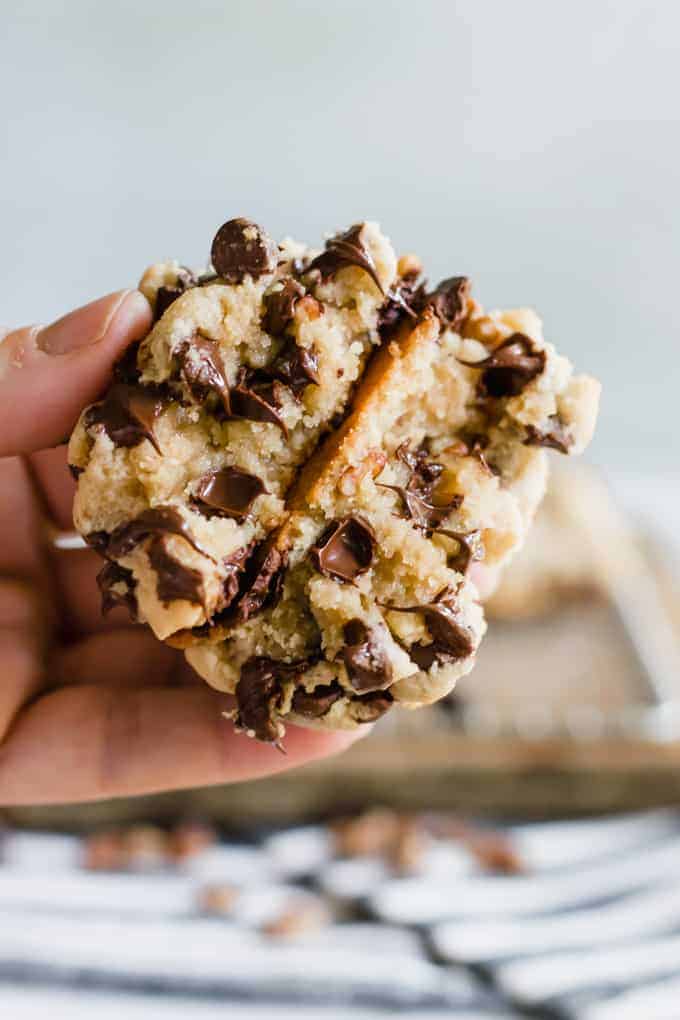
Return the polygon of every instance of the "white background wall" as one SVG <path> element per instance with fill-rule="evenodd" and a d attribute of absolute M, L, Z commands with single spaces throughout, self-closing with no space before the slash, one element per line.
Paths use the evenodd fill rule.
<path fill-rule="evenodd" d="M 547 335 L 605 380 L 606 392 L 594 460 L 624 467 L 679 469 L 675 411 L 680 402 L 679 209 L 680 3 L 625 0 L 457 0 L 316 0 L 158 0 L 133 2 L 0 0 L 0 103 L 6 128 L 0 140 L 0 320 L 10 322 L 45 320 L 97 294 L 135 281 L 145 264 L 166 255 L 191 263 L 205 259 L 215 227 L 232 215 L 248 214 L 272 232 L 316 241 L 322 233 L 360 218 L 378 218 L 399 247 L 426 255 L 431 277 L 468 272 L 486 305 L 535 304 L 545 318 Z"/>

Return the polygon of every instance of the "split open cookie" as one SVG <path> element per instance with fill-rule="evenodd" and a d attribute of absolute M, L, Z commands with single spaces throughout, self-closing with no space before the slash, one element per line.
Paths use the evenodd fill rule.
<path fill-rule="evenodd" d="M 545 487 L 546 448 L 579 453 L 593 434 L 600 385 L 588 376 L 573 376 L 570 364 L 543 340 L 538 316 L 528 310 L 486 314 L 471 296 L 468 280 L 456 276 L 429 290 L 413 257 L 398 259 L 375 224 L 358 224 L 316 253 L 287 241 L 277 247 L 258 227 L 242 219 L 225 223 L 214 239 L 211 270 L 201 276 L 172 264 L 151 267 L 140 284 L 155 309 L 156 322 L 148 337 L 118 367 L 114 384 L 103 401 L 84 412 L 71 440 L 69 459 L 79 480 L 74 519 L 87 540 L 107 559 L 99 578 L 106 606 L 123 602 L 160 637 L 186 649 L 189 662 L 211 685 L 236 695 L 236 725 L 263 740 L 280 741 L 286 720 L 331 728 L 352 727 L 377 718 L 396 702 L 412 708 L 441 698 L 471 666 L 486 625 L 469 569 L 476 561 L 498 567 L 520 546 Z"/>

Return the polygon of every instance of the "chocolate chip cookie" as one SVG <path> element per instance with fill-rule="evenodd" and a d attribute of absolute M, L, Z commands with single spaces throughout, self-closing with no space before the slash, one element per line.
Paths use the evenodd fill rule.
<path fill-rule="evenodd" d="M 105 607 L 121 603 L 170 643 L 186 648 L 187 660 L 211 685 L 234 694 L 236 726 L 263 740 L 280 741 L 286 720 L 331 728 L 352 727 L 377 718 L 395 703 L 414 708 L 442 697 L 471 666 L 486 625 L 470 571 L 475 563 L 503 564 L 523 540 L 546 483 L 546 448 L 576 454 L 587 445 L 594 427 L 600 386 L 590 377 L 573 375 L 570 364 L 543 340 L 540 320 L 529 309 L 485 314 L 462 276 L 429 288 L 414 257 L 397 258 L 376 224 L 357 224 L 313 252 L 288 240 L 277 247 L 258 226 L 240 218 L 221 226 L 212 245 L 212 266 L 201 275 L 170 263 L 148 269 L 141 284 L 157 319 L 148 337 L 119 364 L 105 400 L 84 411 L 70 443 L 70 462 L 79 482 L 74 517 L 83 536 L 107 560 L 99 576 Z"/>

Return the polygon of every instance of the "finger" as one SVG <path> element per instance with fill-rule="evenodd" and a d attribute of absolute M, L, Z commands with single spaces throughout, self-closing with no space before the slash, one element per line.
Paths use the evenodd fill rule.
<path fill-rule="evenodd" d="M 44 681 L 43 660 L 46 629 L 40 604 L 32 587 L 25 582 L 3 577 L 0 581 L 0 662 L 2 670 L 2 682 L 0 686 L 0 743 L 9 730 L 22 706 L 40 690 Z"/>
<path fill-rule="evenodd" d="M 49 513 L 50 519 L 61 530 L 73 530 L 72 507 L 76 484 L 69 471 L 66 445 L 54 448 L 41 450 L 31 454 L 29 459 L 36 483 L 40 486 L 43 502 Z"/>
<path fill-rule="evenodd" d="M 73 312 L 47 327 L 28 327 L 8 333 L 0 343 L 0 456 L 24 453 L 60 443 L 69 434 L 82 408 L 99 396 L 110 374 L 112 364 L 129 344 L 143 337 L 149 329 L 151 317 L 150 309 L 144 297 L 138 291 L 123 291 L 100 299 Z"/>
<path fill-rule="evenodd" d="M 128 626 L 105 633 L 93 634 L 84 639 L 57 651 L 50 665 L 49 676 L 49 685 L 79 684 L 151 686 L 178 683 L 186 679 L 187 675 L 183 668 L 185 660 L 181 652 L 161 643 L 147 630 Z"/>
<path fill-rule="evenodd" d="M 8 805 L 83 801 L 250 780 L 289 769 L 346 749 L 361 733 L 327 733 L 290 727 L 284 741 L 287 754 L 235 732 L 230 721 L 221 716 L 222 699 L 207 687 L 133 690 L 98 686 L 67 687 L 43 696 L 22 712 L 0 750 L 0 803 Z"/>

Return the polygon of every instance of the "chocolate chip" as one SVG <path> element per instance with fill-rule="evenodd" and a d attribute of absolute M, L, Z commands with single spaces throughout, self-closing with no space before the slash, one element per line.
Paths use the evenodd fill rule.
<path fill-rule="evenodd" d="M 154 322 L 157 322 L 172 303 L 187 290 L 197 285 L 197 280 L 193 273 L 185 267 L 181 267 L 177 272 L 176 283 L 160 286 L 156 294 L 154 309 Z"/>
<path fill-rule="evenodd" d="M 352 698 L 352 704 L 356 705 L 360 707 L 360 717 L 358 721 L 365 723 L 374 722 L 388 711 L 391 707 L 394 700 L 388 691 L 378 691 L 360 695 L 358 695 Z"/>
<path fill-rule="evenodd" d="M 292 711 L 307 718 L 320 718 L 326 715 L 334 704 L 346 694 L 340 685 L 335 681 L 328 685 L 320 685 L 309 692 L 301 688 L 295 690 L 292 701 Z"/>
<path fill-rule="evenodd" d="M 448 557 L 449 566 L 465 576 L 472 562 L 480 561 L 484 556 L 484 547 L 481 540 L 481 532 L 477 530 L 467 532 L 461 532 L 435 528 L 434 533 L 453 539 L 458 543 L 458 552 L 452 557 Z"/>
<path fill-rule="evenodd" d="M 345 581 L 351 581 L 368 570 L 372 562 L 375 545 L 375 536 L 369 524 L 357 516 L 349 515 L 341 520 L 332 522 L 324 531 L 310 551 L 310 557 L 316 569 L 326 576 Z"/>
<path fill-rule="evenodd" d="M 267 491 L 260 478 L 235 467 L 227 467 L 219 471 L 214 471 L 203 476 L 199 481 L 196 492 L 196 499 L 200 510 L 210 516 L 214 515 L 232 518 L 240 522 L 246 518 L 254 501 Z"/>
<path fill-rule="evenodd" d="M 430 307 L 441 323 L 444 328 L 458 332 L 467 315 L 470 297 L 470 280 L 466 277 L 454 277 L 443 280 L 430 294 L 425 296 L 423 302 L 425 306 Z"/>
<path fill-rule="evenodd" d="M 295 307 L 299 299 L 305 295 L 305 289 L 296 281 L 290 278 L 265 295 L 263 299 L 265 310 L 262 320 L 262 327 L 264 331 L 274 336 L 278 336 L 282 334 L 293 320 Z"/>
<path fill-rule="evenodd" d="M 135 621 L 137 614 L 137 602 L 135 594 L 136 583 L 132 571 L 111 562 L 107 562 L 95 577 L 102 597 L 102 613 L 106 614 L 113 608 L 117 606 L 125 606 L 128 610 L 131 617 Z"/>
<path fill-rule="evenodd" d="M 278 532 L 274 531 L 257 547 L 247 563 L 241 579 L 239 596 L 236 604 L 235 615 L 237 622 L 244 622 L 263 609 L 276 603 L 281 595 L 284 575 L 287 564 L 287 553 L 277 548 Z"/>
<path fill-rule="evenodd" d="M 380 643 L 375 632 L 371 630 L 359 619 L 354 618 L 345 625 L 343 634 L 346 644 L 342 651 L 342 656 L 351 685 L 357 691 L 365 692 L 385 689 L 392 683 L 392 668 L 384 648 Z"/>
<path fill-rule="evenodd" d="M 175 508 L 167 506 L 160 506 L 145 510 L 134 519 L 117 527 L 108 538 L 105 554 L 116 560 L 128 555 L 137 544 L 152 535 L 163 534 L 174 534 L 180 536 L 199 552 L 211 559 L 213 558 L 194 538 L 185 521 Z"/>
<path fill-rule="evenodd" d="M 243 663 L 235 692 L 237 704 L 237 713 L 234 723 L 237 728 L 252 732 L 260 740 L 271 743 L 276 743 L 281 735 L 274 718 L 280 706 L 282 679 L 292 679 L 303 672 L 309 665 L 308 660 L 295 663 L 285 663 L 263 656 L 255 656 Z"/>
<path fill-rule="evenodd" d="M 156 574 L 156 589 L 158 598 L 165 606 L 176 600 L 182 600 L 203 606 L 205 599 L 202 572 L 180 562 L 168 551 L 165 536 L 157 534 L 148 547 L 148 554 L 151 565 Z"/>
<path fill-rule="evenodd" d="M 574 442 L 573 437 L 561 419 L 556 414 L 549 417 L 550 429 L 543 431 L 531 425 L 526 426 L 527 436 L 524 441 L 524 445 L 545 447 L 554 449 L 564 454 L 568 454 Z"/>
<path fill-rule="evenodd" d="M 406 318 L 416 318 L 424 303 L 424 284 L 416 285 L 417 273 L 416 275 L 403 277 L 389 293 L 378 313 L 378 329 L 381 339 L 384 341 L 395 333 L 397 329 Z"/>
<path fill-rule="evenodd" d="M 279 380 L 290 389 L 297 400 L 301 392 L 311 383 L 320 385 L 320 377 L 318 373 L 318 357 L 313 349 L 303 348 L 291 343 L 285 347 L 276 359 L 269 370 L 275 378 Z"/>
<path fill-rule="evenodd" d="M 110 538 L 109 533 L 100 529 L 99 531 L 91 532 L 84 536 L 84 539 L 89 546 L 101 556 L 106 557 Z"/>
<path fill-rule="evenodd" d="M 276 267 L 278 255 L 278 247 L 254 222 L 244 218 L 237 218 L 227 222 L 220 227 L 212 243 L 211 257 L 214 268 L 221 278 L 231 284 L 241 284 L 246 276 L 256 279 L 264 274 L 273 272 Z"/>
<path fill-rule="evenodd" d="M 223 583 L 223 595 L 220 610 L 227 609 L 231 606 L 239 592 L 240 584 L 240 577 L 244 569 L 245 564 L 252 552 L 255 542 L 237 550 L 222 560 L 222 564 L 225 571 L 225 577 Z"/>
<path fill-rule="evenodd" d="M 496 398 L 518 396 L 528 383 L 544 371 L 546 360 L 545 351 L 534 351 L 530 338 L 520 333 L 514 333 L 503 342 L 486 358 L 478 362 L 471 362 L 459 359 L 462 364 L 482 370 L 479 391 L 481 395 Z"/>
<path fill-rule="evenodd" d="M 407 443 L 401 443 L 396 452 L 396 456 L 409 468 L 410 476 L 406 486 L 382 483 L 377 483 L 380 487 L 392 490 L 400 496 L 406 516 L 412 520 L 416 526 L 428 530 L 436 529 L 452 512 L 460 507 L 463 501 L 463 496 L 456 493 L 448 503 L 439 505 L 432 504 L 432 491 L 443 470 L 443 465 L 427 461 L 427 452 L 423 447 L 413 452 Z"/>
<path fill-rule="evenodd" d="M 390 611 L 396 612 L 419 613 L 423 614 L 432 639 L 432 646 L 419 645 L 418 648 L 431 648 L 434 655 L 433 661 L 455 662 L 468 657 L 475 650 L 471 632 L 460 622 L 455 599 L 455 592 L 449 588 L 444 588 L 431 603 L 412 607 L 404 607 L 384 606 Z M 423 656 L 431 654 L 418 651 L 417 654 Z"/>
<path fill-rule="evenodd" d="M 349 266 L 356 266 L 368 273 L 380 291 L 384 293 L 371 252 L 363 242 L 361 236 L 365 223 L 360 223 L 352 226 L 345 233 L 337 235 L 326 242 L 325 251 L 315 258 L 307 267 L 306 272 L 317 270 L 324 281 L 333 276 L 339 269 Z"/>
<path fill-rule="evenodd" d="M 161 451 L 153 432 L 153 424 L 163 408 L 163 402 L 156 391 L 150 387 L 114 383 L 102 402 L 91 407 L 86 414 L 86 427 L 102 426 L 112 441 L 118 446 L 127 448 L 136 446 L 146 438 L 160 455 Z"/>
<path fill-rule="evenodd" d="M 73 479 L 77 481 L 82 473 L 84 472 L 84 468 L 76 465 L 68 464 L 68 469 Z"/>
<path fill-rule="evenodd" d="M 225 412 L 229 414 L 231 409 L 228 382 L 225 368 L 217 342 L 195 333 L 190 340 L 186 341 L 178 348 L 176 353 L 181 367 L 181 372 L 194 399 L 202 404 L 210 394 L 216 394 Z"/>
<path fill-rule="evenodd" d="M 411 646 L 407 651 L 410 657 L 422 671 L 428 671 L 434 663 L 439 661 L 437 646 L 433 643 L 426 645 L 419 643 Z"/>
<path fill-rule="evenodd" d="M 231 390 L 230 398 L 231 402 L 230 417 L 274 424 L 280 428 L 286 438 L 288 434 L 287 428 L 279 413 L 281 405 L 281 384 L 277 381 L 253 381 L 253 376 L 249 380 L 247 374 L 242 373 L 239 383 Z"/>

